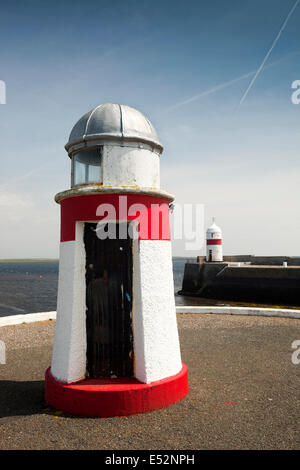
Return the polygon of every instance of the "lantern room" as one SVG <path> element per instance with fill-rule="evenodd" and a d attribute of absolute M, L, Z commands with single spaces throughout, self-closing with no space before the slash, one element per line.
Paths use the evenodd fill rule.
<path fill-rule="evenodd" d="M 57 317 L 52 362 L 46 373 L 46 402 L 58 409 L 73 414 L 92 416 L 114 416 L 149 411 L 166 406 L 183 398 L 188 389 L 186 366 L 181 361 L 174 295 L 169 214 L 169 206 L 175 197 L 160 188 L 160 158 L 163 148 L 150 121 L 136 109 L 120 104 L 102 104 L 87 113 L 75 124 L 65 147 L 71 160 L 71 188 L 57 194 L 55 198 L 61 209 L 61 233 Z"/>
<path fill-rule="evenodd" d="M 159 188 L 160 184 L 159 173 L 159 157 L 163 149 L 158 139 L 155 129 L 145 116 L 137 110 L 128 106 L 116 104 L 102 104 L 84 115 L 73 128 L 68 142 L 65 147 L 72 162 L 72 187 L 84 184 L 101 184 L 105 186 L 122 186 Z"/>

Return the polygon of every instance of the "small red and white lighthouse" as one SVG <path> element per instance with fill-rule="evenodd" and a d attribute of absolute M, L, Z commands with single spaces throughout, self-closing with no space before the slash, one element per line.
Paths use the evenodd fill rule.
<path fill-rule="evenodd" d="M 223 262 L 222 239 L 222 232 L 220 228 L 215 223 L 215 218 L 213 217 L 211 226 L 207 228 L 206 237 L 206 262 Z"/>
<path fill-rule="evenodd" d="M 183 398 L 188 390 L 188 369 L 181 361 L 174 296 L 169 216 L 169 208 L 174 196 L 160 189 L 160 158 L 163 148 L 152 125 L 144 115 L 129 106 L 114 104 L 103 104 L 88 112 L 75 124 L 66 147 L 72 165 L 71 188 L 56 195 L 56 201 L 61 205 L 61 233 L 57 317 L 52 362 L 46 373 L 46 402 L 56 408 L 71 414 L 106 417 L 131 414 L 162 408 Z"/>

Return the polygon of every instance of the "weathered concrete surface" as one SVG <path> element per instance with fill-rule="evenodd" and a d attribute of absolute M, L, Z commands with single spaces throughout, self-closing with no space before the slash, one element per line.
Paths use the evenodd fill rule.
<path fill-rule="evenodd" d="M 202 268 L 202 264 L 189 262 L 185 264 L 184 273 L 182 285 L 182 292 L 184 292 L 195 293 L 199 291 L 200 287 L 200 272 Z"/>
<path fill-rule="evenodd" d="M 125 418 L 87 419 L 64 416 L 46 407 L 43 400 L 43 372 L 50 363 L 55 321 L 4 327 L 0 328 L 0 338 L 7 345 L 7 365 L 0 365 L 0 449 L 239 449 L 300 449 L 299 428 L 300 404 L 299 398 L 300 380 L 300 365 L 293 365 L 291 361 L 293 340 L 300 339 L 300 320 L 286 319 L 208 315 L 178 315 L 178 322 L 183 360 L 189 365 L 190 389 L 189 395 L 181 402 L 159 411 Z"/>

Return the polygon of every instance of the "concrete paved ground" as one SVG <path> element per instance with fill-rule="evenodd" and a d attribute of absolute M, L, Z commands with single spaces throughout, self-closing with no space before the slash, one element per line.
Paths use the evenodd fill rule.
<path fill-rule="evenodd" d="M 300 366 L 291 363 L 292 350 L 291 345 L 294 340 L 300 340 L 300 320 L 289 319 L 209 315 L 178 315 L 178 321 L 183 359 L 189 367 L 190 381 L 190 393 L 184 400 L 166 409 L 125 418 L 89 419 L 65 416 L 47 407 L 43 399 L 43 374 L 50 361 L 55 321 L 4 327 L 0 328 L 0 340 L 5 341 L 7 349 L 7 364 L 0 367 L 0 449 L 254 449 L 300 449 L 299 431 L 300 413 Z"/>

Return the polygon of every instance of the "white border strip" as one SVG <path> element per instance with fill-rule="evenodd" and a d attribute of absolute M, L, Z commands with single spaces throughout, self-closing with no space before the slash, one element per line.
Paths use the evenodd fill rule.
<path fill-rule="evenodd" d="M 217 314 L 238 315 L 255 316 L 276 317 L 285 318 L 300 319 L 300 310 L 286 309 L 258 308 L 239 307 L 217 306 L 176 306 L 176 314 Z M 4 317 L 0 317 L 0 327 L 5 326 L 36 322 L 51 320 L 56 320 L 56 311 L 51 312 L 44 312 L 20 315 L 13 315 Z"/>
<path fill-rule="evenodd" d="M 51 320 L 55 320 L 56 318 L 56 311 L 51 311 L 53 312 L 45 312 L 28 314 L 18 315 L 13 315 L 4 317 L 0 317 L 0 327 L 4 326 L 21 324 L 24 323 L 29 323 L 43 321 Z"/>
<path fill-rule="evenodd" d="M 240 307 L 221 306 L 176 306 L 176 313 L 181 314 L 220 314 L 239 315 L 256 316 L 279 317 L 296 319 L 300 319 L 300 310 L 286 309 L 259 308 Z"/>

